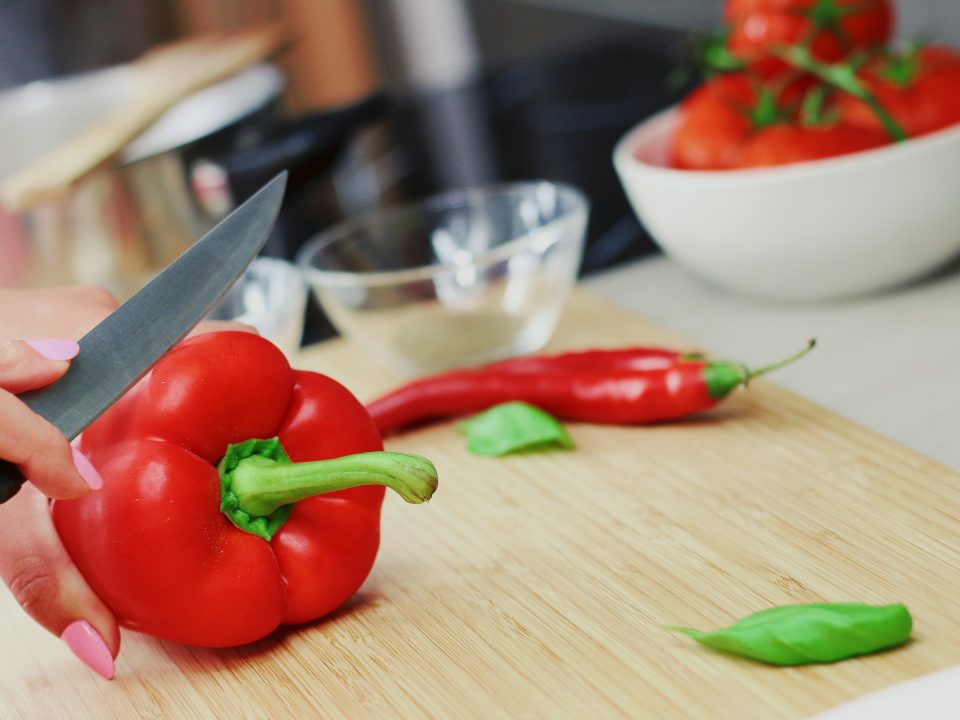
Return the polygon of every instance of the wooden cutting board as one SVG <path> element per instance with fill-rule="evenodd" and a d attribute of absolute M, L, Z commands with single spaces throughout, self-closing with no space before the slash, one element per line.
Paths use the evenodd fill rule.
<path fill-rule="evenodd" d="M 251 647 L 216 651 L 186 648 L 125 631 L 115 682 L 106 683 L 76 662 L 59 641 L 33 626 L 5 593 L 0 600 L 0 717 L 7 718 L 212 718 L 511 717 L 800 718 L 901 680 L 960 663 L 960 475 L 762 380 L 700 420 L 655 427 L 618 428 L 570 425 L 577 451 L 501 459 L 474 458 L 450 425 L 440 425 L 391 440 L 390 448 L 431 456 L 441 473 L 440 491 L 428 506 L 413 507 L 389 496 L 384 511 L 381 555 L 371 577 L 347 607 L 324 621 L 280 633 Z M 903 649 L 829 666 L 779 669 L 716 654 L 660 629 L 666 623 L 712 628 L 774 604 L 847 600 L 906 603 L 915 615 L 915 639 Z M 659 330 L 586 294 L 576 293 L 563 319 L 553 348 L 677 342 Z M 306 350 L 297 364 L 334 375 L 366 399 L 395 385 L 401 378 L 340 340 Z"/>

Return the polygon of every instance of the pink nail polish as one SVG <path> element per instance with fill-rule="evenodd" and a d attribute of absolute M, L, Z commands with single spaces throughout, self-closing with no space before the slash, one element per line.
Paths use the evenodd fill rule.
<path fill-rule="evenodd" d="M 82 478 L 88 484 L 91 489 L 96 490 L 102 488 L 103 484 L 102 478 L 97 470 L 96 470 L 87 457 L 74 447 L 71 447 L 74 465 Z"/>
<path fill-rule="evenodd" d="M 112 656 L 104 641 L 97 631 L 87 622 L 83 620 L 77 620 L 70 624 L 61 634 L 61 638 L 78 658 L 89 667 L 108 680 L 113 679 L 115 668 Z"/>
<path fill-rule="evenodd" d="M 43 339 L 28 341 L 28 343 L 34 350 L 47 359 L 61 361 L 70 360 L 76 357 L 79 352 L 79 345 L 76 341 L 67 339 Z"/>

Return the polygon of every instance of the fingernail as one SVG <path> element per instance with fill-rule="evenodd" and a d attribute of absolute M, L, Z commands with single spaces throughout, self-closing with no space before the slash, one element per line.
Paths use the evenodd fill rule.
<path fill-rule="evenodd" d="M 101 636 L 87 621 L 79 620 L 68 625 L 61 635 L 61 638 L 75 655 L 85 664 L 100 675 L 108 680 L 113 679 L 115 670 L 114 662 L 110 652 Z"/>
<path fill-rule="evenodd" d="M 74 465 L 81 476 L 91 489 L 96 490 L 102 488 L 103 484 L 102 478 L 97 470 L 96 470 L 87 457 L 74 447 L 71 447 Z"/>
<path fill-rule="evenodd" d="M 70 360 L 76 357 L 79 352 L 79 345 L 76 341 L 67 339 L 43 339 L 28 341 L 28 343 L 34 350 L 47 359 L 61 361 Z"/>

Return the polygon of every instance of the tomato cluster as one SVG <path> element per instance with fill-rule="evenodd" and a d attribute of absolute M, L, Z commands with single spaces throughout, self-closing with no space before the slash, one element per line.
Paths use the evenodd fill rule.
<path fill-rule="evenodd" d="M 960 53 L 937 46 L 898 51 L 889 46 L 894 24 L 891 0 L 726 0 L 724 10 L 726 29 L 719 74 L 706 81 L 683 102 L 681 123 L 672 142 L 671 162 L 675 168 L 699 170 L 721 170 L 791 164 L 867 150 L 896 141 L 933 132 L 960 123 Z"/>
<path fill-rule="evenodd" d="M 763 77 L 771 77 L 790 68 L 781 60 L 777 59 L 772 51 L 779 47 L 807 44 L 816 59 L 826 62 L 836 62 L 844 59 L 852 48 L 879 48 L 889 41 L 893 30 L 893 15 L 890 0 L 759 0 L 726 0 L 723 14 L 729 25 L 727 46 L 731 53 L 748 64 L 750 68 Z"/>

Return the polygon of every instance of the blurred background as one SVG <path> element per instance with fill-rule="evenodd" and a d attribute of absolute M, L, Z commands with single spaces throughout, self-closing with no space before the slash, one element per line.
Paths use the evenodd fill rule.
<path fill-rule="evenodd" d="M 654 246 L 630 209 L 609 157 L 616 141 L 631 125 L 680 99 L 694 82 L 692 36 L 711 31 L 720 21 L 721 0 L 0 0 L 0 88 L 13 93 L 29 83 L 126 63 L 153 46 L 190 35 L 226 31 L 279 20 L 288 28 L 292 44 L 271 62 L 280 70 L 278 82 L 264 81 L 260 98 L 223 123 L 237 130 L 193 150 L 189 141 L 176 162 L 184 164 L 211 220 L 242 200 L 277 168 L 293 163 L 292 186 L 279 227 L 265 253 L 291 259 L 306 240 L 337 220 L 376 205 L 421 197 L 441 190 L 503 180 L 542 178 L 573 183 L 585 191 L 593 204 L 580 274 L 590 275 L 654 251 Z M 898 3 L 899 35 L 960 44 L 960 4 L 955 0 L 903 0 Z M 307 328 L 307 341 L 330 332 L 317 318 Z"/>

